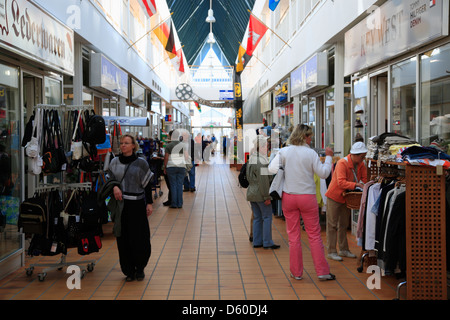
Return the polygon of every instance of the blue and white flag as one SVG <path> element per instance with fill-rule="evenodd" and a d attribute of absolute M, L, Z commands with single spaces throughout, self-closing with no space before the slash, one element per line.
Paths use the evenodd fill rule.
<path fill-rule="evenodd" d="M 269 0 L 269 9 L 273 11 L 275 11 L 276 8 L 280 1 L 281 0 Z"/>

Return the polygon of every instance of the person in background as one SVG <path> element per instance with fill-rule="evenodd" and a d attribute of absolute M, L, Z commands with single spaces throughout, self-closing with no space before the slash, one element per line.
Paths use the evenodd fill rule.
<path fill-rule="evenodd" d="M 289 242 L 289 249 L 291 277 L 297 280 L 301 280 L 303 275 L 303 265 L 302 248 L 300 236 L 301 231 L 300 218 L 304 221 L 305 229 L 308 237 L 315 270 L 319 280 L 335 280 L 335 275 L 331 274 L 329 266 L 325 257 L 324 248 L 321 236 L 321 231 L 316 194 L 316 187 L 314 179 L 314 173 L 324 179 L 330 174 L 333 152 L 330 148 L 325 148 L 326 157 L 323 164 L 319 156 L 310 146 L 313 134 L 311 127 L 300 123 L 294 129 L 288 140 L 287 146 L 279 150 L 275 157 L 269 164 L 269 172 L 276 175 L 281 163 L 284 167 L 284 174 L 285 178 L 283 186 L 282 205 Z"/>
<path fill-rule="evenodd" d="M 327 223 L 326 231 L 327 236 L 328 258 L 337 261 L 343 260 L 342 257 L 355 258 L 357 256 L 350 252 L 347 239 L 347 229 L 349 225 L 351 211 L 347 208 L 343 194 L 346 190 L 353 190 L 357 187 L 363 189 L 366 182 L 367 184 L 367 169 L 364 162 L 365 157 L 368 150 L 363 142 L 355 142 L 351 148 L 350 154 L 337 162 L 330 184 L 326 193 L 327 201 L 326 219 Z M 339 247 L 339 255 L 337 252 L 336 247 L 337 243 Z"/>
<path fill-rule="evenodd" d="M 192 167 L 184 178 L 184 187 L 183 191 L 188 192 L 186 191 L 194 192 L 196 191 L 195 184 L 195 165 L 197 158 L 196 154 L 195 153 L 196 151 L 194 139 L 191 136 L 187 130 L 184 130 L 182 134 L 183 138 L 183 143 L 187 144 L 188 145 L 187 149 L 190 156 L 191 157 Z"/>
<path fill-rule="evenodd" d="M 150 181 L 152 177 L 152 173 L 149 168 L 147 161 L 143 158 L 137 156 L 139 145 L 134 137 L 130 135 L 123 135 L 120 140 L 120 156 L 113 159 L 110 164 L 107 174 L 110 179 L 121 181 L 121 188 L 115 186 L 113 190 L 114 198 L 119 201 L 124 201 L 120 222 L 121 226 L 121 234 L 117 238 L 117 243 L 119 255 L 119 259 L 122 272 L 126 275 L 126 281 L 131 281 L 135 279 L 142 281 L 145 276 L 144 269 L 147 265 L 151 254 L 150 231 L 148 217 L 153 213 L 153 203 L 151 186 Z"/>
<path fill-rule="evenodd" d="M 277 249 L 281 246 L 274 244 L 272 237 L 272 216 L 271 197 L 269 194 L 270 184 L 272 179 L 267 170 L 269 162 L 267 155 L 268 144 L 267 137 L 258 135 L 255 140 L 251 155 L 247 164 L 246 176 L 249 183 L 247 190 L 247 194 L 246 199 L 250 202 L 252 210 L 253 230 L 253 244 L 254 248 L 264 247 L 266 249 Z"/>
<path fill-rule="evenodd" d="M 188 161 L 189 157 L 184 143 L 182 143 L 183 138 L 181 130 L 177 129 L 172 132 L 171 141 L 166 147 L 164 161 L 164 173 L 167 173 L 170 185 L 171 203 L 170 208 L 182 208 L 183 202 L 183 183 L 186 172 L 186 161 Z"/>

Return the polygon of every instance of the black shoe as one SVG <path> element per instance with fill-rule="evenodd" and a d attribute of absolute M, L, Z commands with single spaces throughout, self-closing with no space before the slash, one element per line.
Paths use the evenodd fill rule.
<path fill-rule="evenodd" d="M 249 238 L 250 243 L 251 242 L 253 242 L 253 237 L 251 235 Z"/>
<path fill-rule="evenodd" d="M 185 188 L 184 187 L 183 192 L 187 192 L 191 190 L 187 188 Z"/>
<path fill-rule="evenodd" d="M 171 201 L 167 201 L 162 204 L 165 206 L 170 206 L 171 205 Z"/>
<path fill-rule="evenodd" d="M 263 247 L 263 245 L 253 245 L 254 248 L 259 248 Z"/>
<path fill-rule="evenodd" d="M 136 272 L 136 280 L 138 281 L 142 281 L 145 277 L 145 273 L 143 271 L 141 272 Z"/>
<path fill-rule="evenodd" d="M 135 277 L 133 276 L 127 276 L 125 280 L 128 282 L 134 281 L 135 279 Z"/>
<path fill-rule="evenodd" d="M 170 205 L 169 208 L 178 208 L 178 207 Z"/>
<path fill-rule="evenodd" d="M 274 244 L 274 245 L 268 247 L 264 247 L 264 249 L 276 249 L 280 248 L 280 245 L 278 245 Z"/>
<path fill-rule="evenodd" d="M 183 207 L 181 206 L 180 207 L 176 207 L 180 209 Z"/>
<path fill-rule="evenodd" d="M 196 190 L 196 188 L 192 188 L 191 187 L 190 192 L 195 192 Z"/>

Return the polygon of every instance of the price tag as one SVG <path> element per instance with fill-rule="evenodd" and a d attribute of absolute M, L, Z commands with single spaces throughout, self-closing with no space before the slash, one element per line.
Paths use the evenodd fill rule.
<path fill-rule="evenodd" d="M 436 168 L 436 174 L 439 176 L 443 175 L 443 166 L 441 165 L 437 165 Z"/>

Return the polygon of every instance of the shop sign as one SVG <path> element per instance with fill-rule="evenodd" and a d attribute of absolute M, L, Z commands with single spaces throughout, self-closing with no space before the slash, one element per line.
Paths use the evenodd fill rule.
<path fill-rule="evenodd" d="M 133 126 L 148 127 L 150 123 L 149 119 L 146 117 L 129 117 L 109 116 L 103 116 L 104 119 L 107 124 L 108 125 L 112 124 L 113 121 L 119 122 L 121 126 Z"/>
<path fill-rule="evenodd" d="M 74 34 L 72 30 L 53 18 L 44 11 L 29 1 L 21 0 L 0 0 L 0 46 L 8 50 L 32 60 L 47 64 L 56 70 L 73 76 L 74 72 Z"/>
<path fill-rule="evenodd" d="M 219 90 L 219 100 L 234 100 L 234 91 L 232 90 Z"/>
<path fill-rule="evenodd" d="M 131 79 L 131 92 L 130 99 L 132 103 L 138 106 L 142 107 L 146 107 L 146 101 L 145 88 L 136 81 L 133 79 Z"/>
<path fill-rule="evenodd" d="M 325 86 L 328 86 L 328 65 L 327 54 L 324 52 L 316 53 L 316 54 L 290 74 L 291 83 L 291 91 L 290 96 L 293 97 L 300 94 L 306 94 L 311 91 L 316 90 Z"/>
<path fill-rule="evenodd" d="M 151 111 L 156 113 L 161 114 L 161 99 L 159 96 L 152 92 L 151 97 L 152 95 L 151 107 Z"/>
<path fill-rule="evenodd" d="M 275 102 L 276 106 L 280 106 L 287 103 L 288 102 L 290 102 L 290 94 L 289 79 L 287 79 L 280 83 L 279 88 L 279 89 L 275 91 Z"/>
<path fill-rule="evenodd" d="M 272 110 L 272 97 L 271 92 L 268 92 L 265 94 L 260 98 L 261 112 L 262 113 L 268 112 Z"/>
<path fill-rule="evenodd" d="M 90 86 L 94 88 L 104 89 L 108 91 L 116 94 L 125 98 L 128 98 L 128 74 L 122 70 L 113 63 L 106 58 L 103 54 L 99 53 L 91 53 L 90 74 Z"/>
<path fill-rule="evenodd" d="M 345 75 L 349 75 L 377 64 L 430 42 L 444 36 L 448 36 L 449 22 L 449 0 L 432 1 L 434 0 L 404 0 L 402 1 L 389 1 L 375 11 L 345 34 Z"/>

